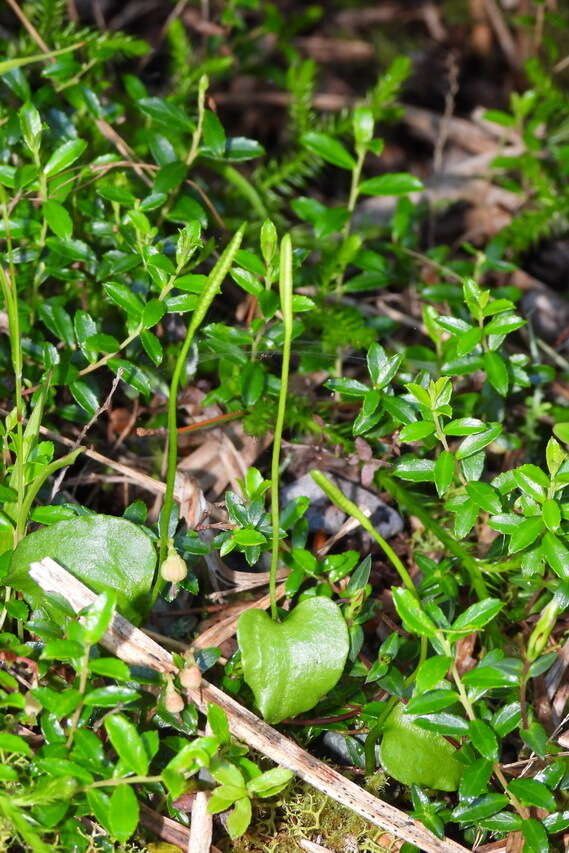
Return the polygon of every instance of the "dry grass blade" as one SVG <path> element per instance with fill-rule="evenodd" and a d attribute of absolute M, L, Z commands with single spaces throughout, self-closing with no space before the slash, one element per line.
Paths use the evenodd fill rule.
<path fill-rule="evenodd" d="M 395 807 L 375 797 L 327 765 L 299 747 L 293 742 L 265 723 L 214 686 L 202 680 L 202 688 L 188 693 L 202 711 L 206 711 L 209 703 L 219 705 L 227 714 L 231 731 L 236 737 L 282 766 L 288 768 L 304 781 L 321 791 L 337 802 L 349 808 L 366 820 L 397 837 L 417 846 L 427 853 L 466 853 L 466 848 L 448 838 L 439 839 L 426 829 L 423 825 Z"/>
<path fill-rule="evenodd" d="M 198 791 L 193 802 L 191 814 L 190 835 L 187 848 L 188 853 L 210 853 L 213 833 L 213 816 L 207 812 L 208 796 L 206 792 L 202 791 Z"/>
<path fill-rule="evenodd" d="M 216 704 L 226 712 L 232 734 L 276 763 L 289 769 L 303 780 L 375 825 L 408 842 L 417 846 L 427 853 L 467 853 L 466 848 L 448 838 L 439 839 L 421 824 L 402 811 L 370 794 L 272 728 L 219 689 L 203 679 L 201 688 L 188 692 L 189 698 L 205 713 L 209 703 Z M 169 653 L 117 613 L 100 643 L 129 664 L 145 665 L 163 673 L 173 673 L 176 668 Z M 49 557 L 30 565 L 30 575 L 44 591 L 64 596 L 76 613 L 90 605 L 97 597 L 92 591 Z"/>
<path fill-rule="evenodd" d="M 270 596 L 268 593 L 260 599 L 256 601 L 242 603 L 239 607 L 234 609 L 230 615 L 219 620 L 200 634 L 192 644 L 193 648 L 198 649 L 204 649 L 210 647 L 218 646 L 233 635 L 236 630 L 237 622 L 241 613 L 253 608 L 266 610 L 270 605 Z M 285 584 L 281 584 L 276 590 L 277 598 L 283 597 L 285 590 Z"/>

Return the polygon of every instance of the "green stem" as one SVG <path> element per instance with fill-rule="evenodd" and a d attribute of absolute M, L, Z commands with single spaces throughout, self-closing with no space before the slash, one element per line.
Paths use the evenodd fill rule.
<path fill-rule="evenodd" d="M 79 454 L 85 450 L 80 447 L 73 451 L 47 465 L 29 486 L 26 492 L 17 521 L 17 532 L 18 542 L 24 535 L 28 516 L 35 498 L 45 481 L 58 470 L 73 464 Z"/>
<path fill-rule="evenodd" d="M 310 472 L 312 477 L 317 484 L 325 493 L 329 499 L 347 514 L 355 518 L 368 533 L 372 536 L 388 558 L 398 573 L 404 586 L 417 598 L 417 593 L 413 581 L 403 563 L 388 543 L 376 530 L 368 519 L 355 503 L 350 500 L 320 471 L 314 470 Z"/>
<path fill-rule="evenodd" d="M 423 523 L 426 528 L 430 530 L 446 549 L 462 563 L 468 573 L 473 588 L 480 600 L 491 597 L 477 562 L 440 524 L 433 519 L 429 512 L 413 499 L 405 488 L 393 480 L 390 476 L 380 472 L 378 476 L 382 487 L 392 495 L 400 506 L 404 506 Z"/>
<path fill-rule="evenodd" d="M 119 344 L 119 348 L 116 352 L 107 354 L 98 360 L 79 371 L 79 375 L 83 376 L 93 372 L 99 368 L 105 365 L 112 359 L 117 357 L 120 353 L 124 349 L 137 338 L 143 329 L 143 326 L 140 322 L 133 333 L 132 333 Z"/>
<path fill-rule="evenodd" d="M 182 373 L 185 367 L 189 351 L 195 335 L 232 264 L 241 243 L 245 229 L 244 223 L 236 233 L 220 257 L 209 275 L 199 303 L 194 312 L 183 343 L 177 357 L 170 385 L 168 404 L 168 425 L 166 488 L 160 522 L 160 563 L 166 558 L 169 535 L 168 531 L 170 518 L 174 502 L 174 487 L 177 459 L 177 395 Z M 161 584 L 161 579 L 158 573 L 152 594 L 152 602 L 156 600 Z"/>
<path fill-rule="evenodd" d="M 89 659 L 91 646 L 87 644 L 81 662 L 81 666 L 79 674 L 79 692 L 82 698 L 72 717 L 66 745 L 67 749 L 71 748 L 83 708 L 83 701 L 87 687 L 89 672 Z"/>
<path fill-rule="evenodd" d="M 358 196 L 359 184 L 362 170 L 367 150 L 366 145 L 357 146 L 357 159 L 352 171 L 350 191 L 347 207 L 349 215 L 342 229 L 342 249 L 345 246 L 351 230 L 352 218 L 355 208 Z M 343 282 L 345 273 L 345 267 L 338 272 L 336 280 L 336 298 L 340 299 L 342 295 Z"/>
<path fill-rule="evenodd" d="M 202 134 L 204 117 L 206 91 L 209 84 L 208 77 L 203 74 L 199 81 L 198 96 L 198 119 L 196 127 L 192 137 L 192 142 L 185 161 L 186 166 L 190 167 L 193 162 L 197 157 Z"/>
<path fill-rule="evenodd" d="M 292 296 L 293 289 L 292 274 L 292 246 L 290 237 L 287 233 L 283 238 L 281 243 L 279 288 L 284 328 L 284 336 L 281 375 L 281 382 L 273 444 L 271 471 L 271 508 L 272 530 L 272 548 L 269 586 L 271 606 L 271 615 L 273 620 L 277 620 L 277 604 L 276 593 L 279 547 L 279 467 L 283 428 L 286 408 L 293 321 Z"/>
<path fill-rule="evenodd" d="M 0 266 L 0 284 L 3 294 L 8 318 L 11 355 L 15 381 L 16 425 L 16 436 L 15 441 L 16 449 L 14 461 L 14 486 L 17 492 L 16 519 L 22 519 L 22 507 L 25 491 L 25 484 L 24 431 L 23 427 L 24 413 L 23 388 L 23 362 L 21 342 L 18 297 L 15 279 Z M 14 531 L 14 547 L 19 543 L 17 527 Z M 6 207 L 4 203 L 4 217 L 6 217 Z"/>
<path fill-rule="evenodd" d="M 267 218 L 269 213 L 260 195 L 251 182 L 235 168 L 227 164 L 215 164 L 209 163 L 208 166 L 230 183 L 232 183 L 235 188 L 251 205 L 251 206 L 261 219 Z"/>
<path fill-rule="evenodd" d="M 149 784 L 162 782 L 162 776 L 141 776 L 134 776 L 99 780 L 85 786 L 82 790 L 85 791 L 103 787 L 111 787 L 126 784 Z"/>

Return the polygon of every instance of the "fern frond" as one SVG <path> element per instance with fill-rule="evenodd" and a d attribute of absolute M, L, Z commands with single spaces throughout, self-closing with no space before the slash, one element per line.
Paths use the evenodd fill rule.
<path fill-rule="evenodd" d="M 26 4 L 25 11 L 41 36 L 47 44 L 53 43 L 54 36 L 58 36 L 63 27 L 67 11 L 66 0 L 36 0 L 32 3 Z"/>
<path fill-rule="evenodd" d="M 317 66 L 313 60 L 293 61 L 287 70 L 286 81 L 286 86 L 291 98 L 289 107 L 290 129 L 297 138 L 308 131 L 314 129 L 315 117 L 312 108 L 316 80 Z"/>
<path fill-rule="evenodd" d="M 180 19 L 175 18 L 168 27 L 167 40 L 169 47 L 171 80 L 174 93 L 179 96 L 187 95 L 192 86 L 193 76 L 192 72 L 193 68 L 190 59 L 192 55 L 192 47 L 183 23 Z"/>
<path fill-rule="evenodd" d="M 257 187 L 264 199 L 267 207 L 274 211 L 279 209 L 286 198 L 302 190 L 309 180 L 317 175 L 322 166 L 322 161 L 309 152 L 303 149 L 298 149 L 280 159 L 272 159 L 268 163 L 260 165 L 254 174 L 254 180 Z"/>

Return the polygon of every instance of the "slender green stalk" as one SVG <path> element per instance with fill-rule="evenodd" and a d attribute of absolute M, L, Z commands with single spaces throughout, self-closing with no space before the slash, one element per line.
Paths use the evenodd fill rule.
<path fill-rule="evenodd" d="M 16 428 L 13 485 L 17 493 L 16 520 L 21 519 L 23 513 L 22 506 L 25 490 L 25 477 L 24 468 L 25 462 L 23 421 L 24 417 L 23 384 L 22 378 L 23 368 L 18 298 L 15 280 L 0 266 L 0 282 L 8 318 L 10 346 L 15 385 Z M 18 543 L 19 539 L 16 528 L 14 534 L 14 548 Z"/>
<path fill-rule="evenodd" d="M 272 530 L 272 547 L 269 588 L 271 605 L 271 615 L 274 621 L 277 617 L 277 606 L 276 593 L 279 547 L 279 467 L 282 436 L 286 407 L 292 335 L 293 318 L 292 299 L 293 292 L 292 261 L 292 243 L 288 234 L 282 238 L 280 253 L 280 266 L 279 289 L 284 328 L 284 336 L 281 375 L 281 382 L 273 444 L 271 471 L 271 508 Z"/>
<path fill-rule="evenodd" d="M 57 471 L 74 463 L 76 459 L 85 449 L 80 447 L 57 459 L 52 462 L 44 468 L 27 489 L 24 500 L 22 501 L 20 513 L 17 522 L 17 533 L 18 541 L 24 537 L 28 517 L 34 500 L 45 481 Z"/>
<path fill-rule="evenodd" d="M 355 503 L 348 499 L 322 472 L 315 470 L 310 472 L 313 479 L 331 501 L 347 514 L 356 519 L 375 540 L 384 552 L 398 573 L 405 587 L 415 596 L 418 596 L 413 581 L 403 563 L 388 543 L 376 530 L 368 519 Z"/>
<path fill-rule="evenodd" d="M 407 490 L 387 475 L 380 471 L 379 476 L 381 484 L 396 500 L 399 505 L 405 505 L 436 537 L 451 554 L 460 560 L 468 573 L 473 589 L 481 601 L 491 596 L 477 562 L 460 543 L 455 540 L 444 528 L 433 519 L 429 512 L 410 496 Z"/>
<path fill-rule="evenodd" d="M 207 75 L 202 75 L 199 82 L 198 99 L 198 119 L 196 127 L 192 137 L 192 143 L 185 161 L 186 166 L 190 166 L 196 158 L 198 154 L 200 141 L 202 136 L 204 116 L 205 106 L 205 97 L 209 82 Z"/>
<path fill-rule="evenodd" d="M 74 712 L 71 719 L 66 744 L 68 750 L 71 748 L 78 726 L 82 711 L 84 706 L 83 702 L 86 692 L 89 675 L 89 661 L 91 645 L 87 645 L 84 649 L 84 653 L 81 662 L 79 672 L 79 692 L 82 698 Z"/>
<path fill-rule="evenodd" d="M 6 60 L 0 63 L 0 76 L 14 69 L 33 63 L 44 62 L 58 56 L 77 49 L 83 46 L 84 42 L 79 42 L 70 46 L 57 50 L 29 56 Z"/>
<path fill-rule="evenodd" d="M 232 183 L 235 188 L 251 205 L 260 218 L 266 218 L 269 214 L 261 196 L 253 185 L 247 178 L 231 165 L 214 163 L 216 164 L 208 164 L 209 168 L 219 174 L 230 183 Z"/>
<path fill-rule="evenodd" d="M 341 234 L 344 247 L 348 239 L 351 229 L 352 219 L 358 196 L 361 173 L 367 151 L 366 145 L 357 146 L 357 159 L 352 171 L 350 191 L 347 207 L 349 215 L 343 227 Z M 345 272 L 345 265 L 337 274 L 335 289 L 336 291 L 336 298 L 340 299 L 342 295 Z"/>
<path fill-rule="evenodd" d="M 132 776 L 109 778 L 96 781 L 88 785 L 84 786 L 82 790 L 86 791 L 98 788 L 107 787 L 111 787 L 129 784 L 129 785 L 140 784 L 150 784 L 162 782 L 162 776 L 136 776 Z"/>
<path fill-rule="evenodd" d="M 244 223 L 227 246 L 209 275 L 199 303 L 194 312 L 183 343 L 179 351 L 170 383 L 168 406 L 168 424 L 166 488 L 160 523 L 160 563 L 166 558 L 169 536 L 168 532 L 170 518 L 174 502 L 174 484 L 176 472 L 177 456 L 177 394 L 182 374 L 186 364 L 188 353 L 196 332 L 202 323 L 209 308 L 232 264 L 241 243 L 245 229 Z M 156 599 L 161 582 L 159 573 L 152 594 L 152 601 Z"/>

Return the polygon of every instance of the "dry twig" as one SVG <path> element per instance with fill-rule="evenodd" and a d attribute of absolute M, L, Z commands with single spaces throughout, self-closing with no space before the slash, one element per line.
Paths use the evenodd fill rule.
<path fill-rule="evenodd" d="M 272 728 L 219 689 L 203 679 L 201 688 L 187 693 L 203 713 L 210 703 L 216 704 L 226 712 L 232 734 L 273 761 L 289 769 L 306 782 L 375 825 L 397 837 L 421 848 L 427 853 L 467 853 L 466 848 L 448 838 L 439 839 L 420 823 L 395 807 L 373 796 Z M 170 654 L 117 613 L 100 643 L 127 663 L 148 666 L 162 673 L 174 674 L 177 670 Z M 76 613 L 89 605 L 97 598 L 85 585 L 49 557 L 30 565 L 30 575 L 44 591 L 63 595 Z"/>

